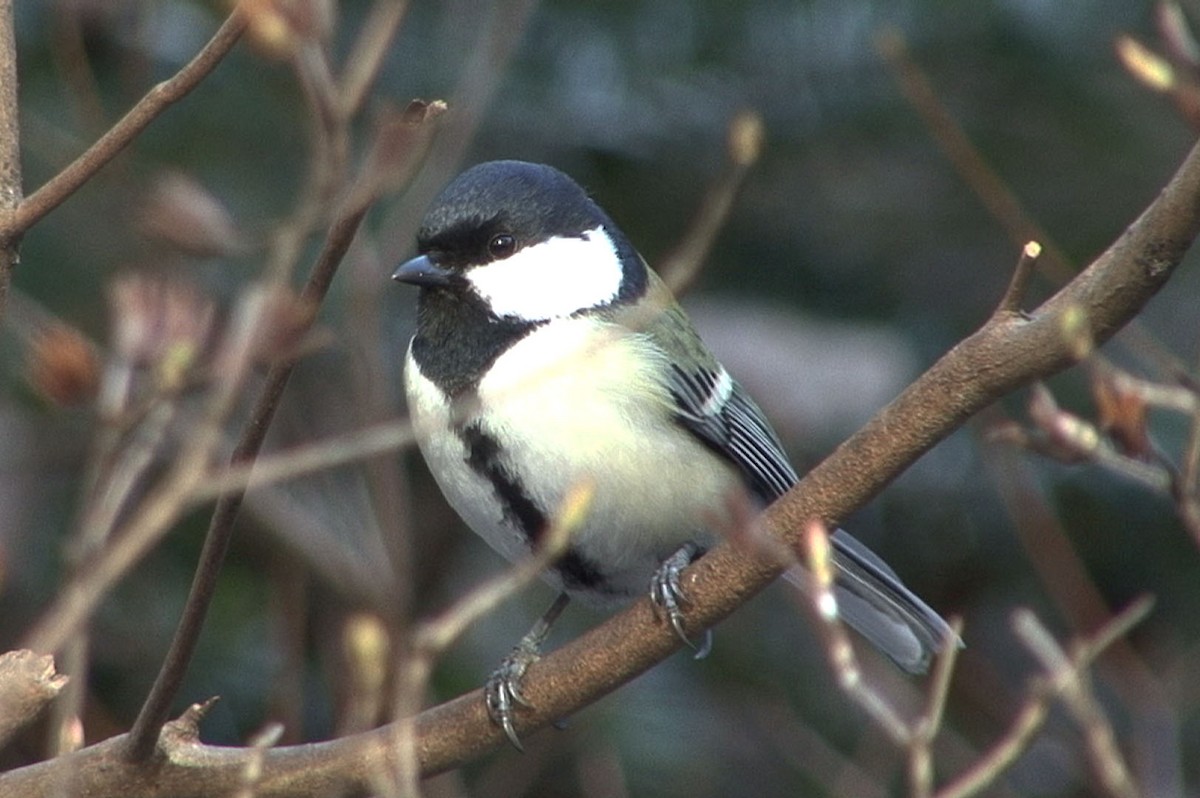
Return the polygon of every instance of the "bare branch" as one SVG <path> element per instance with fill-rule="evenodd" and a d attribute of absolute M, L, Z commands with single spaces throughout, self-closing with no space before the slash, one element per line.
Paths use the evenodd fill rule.
<path fill-rule="evenodd" d="M 241 12 L 235 8 L 204 48 L 173 77 L 155 86 L 117 123 L 74 161 L 21 203 L 13 216 L 0 224 L 0 241 L 19 236 L 66 199 L 118 154 L 152 122 L 170 106 L 184 97 L 206 77 L 233 47 L 245 27 L 245 21 Z M 0 76 L 0 85 L 9 83 Z"/>
<path fill-rule="evenodd" d="M 1062 696 L 1071 712 L 1084 730 L 1093 764 L 1101 782 L 1111 794 L 1120 798 L 1135 798 L 1140 793 L 1135 787 L 1123 757 L 1116 745 L 1112 728 L 1095 699 L 1086 672 L 1088 664 L 1102 651 L 1148 613 L 1153 602 L 1142 600 L 1133 605 L 1115 622 L 1108 626 L 1092 640 L 1076 646 L 1077 656 L 1069 657 L 1058 645 L 1030 610 L 1018 611 L 1013 620 L 1014 628 L 1026 646 L 1040 661 L 1047 674 L 1051 690 Z"/>
<path fill-rule="evenodd" d="M 421 173 L 386 216 L 379 228 L 387 234 L 382 240 L 383 250 L 394 253 L 409 250 L 425 209 L 436 194 L 445 186 L 459 166 L 505 73 L 505 66 L 516 50 L 527 21 L 537 5 L 537 0 L 501 0 L 491 5 L 470 28 L 478 34 L 464 51 L 467 55 L 460 71 L 462 78 L 448 102 L 454 113 L 450 115 L 422 164 Z M 445 13 L 454 13 L 451 6 L 441 5 Z"/>
<path fill-rule="evenodd" d="M 1200 546 L 1200 479 L 1200 405 L 1190 413 L 1187 443 L 1183 454 L 1178 483 L 1176 490 L 1178 511 L 1181 519 L 1196 543 Z"/>
<path fill-rule="evenodd" d="M 1068 281 L 1073 273 L 1069 258 L 1053 242 L 1047 231 L 1040 227 L 1026 211 L 1018 196 L 1012 191 L 986 161 L 950 112 L 940 100 L 926 75 L 912 57 L 904 36 L 892 29 L 877 38 L 877 47 L 895 76 L 901 90 L 911 106 L 919 114 L 927 129 L 957 173 L 984 205 L 989 214 L 999 222 L 1015 246 L 1021 246 L 1030 241 L 1038 241 L 1046 251 L 1041 267 L 1060 284 Z"/>
<path fill-rule="evenodd" d="M 987 162 L 940 99 L 922 69 L 913 59 L 903 36 L 896 31 L 889 31 L 878 38 L 877 47 L 895 75 L 901 90 L 957 173 L 1007 234 L 1016 247 L 1031 241 L 1039 242 L 1041 249 L 1037 267 L 1057 285 L 1064 285 L 1076 275 L 1076 268 L 1067 254 L 1025 208 L 1020 199 Z M 1186 372 L 1183 365 L 1134 322 L 1127 333 L 1140 350 L 1166 373 L 1175 374 Z"/>
<path fill-rule="evenodd" d="M 956 618 L 951 621 L 952 635 L 947 638 L 935 663 L 933 675 L 929 689 L 926 709 L 922 716 L 913 726 L 909 749 L 909 780 L 914 798 L 923 798 L 931 794 L 934 774 L 931 744 L 941 728 L 951 680 L 959 651 L 962 628 L 961 619 Z"/>
<path fill-rule="evenodd" d="M 742 111 L 731 121 L 727 135 L 727 163 L 717 179 L 707 191 L 700 207 L 678 246 L 660 264 L 660 275 L 676 295 L 685 290 L 695 279 L 718 234 L 732 209 L 735 197 L 751 167 L 757 162 L 762 150 L 763 124 L 761 117 L 753 111 Z"/>
<path fill-rule="evenodd" d="M 23 193 L 20 154 L 17 58 L 14 24 L 13 0 L 0 0 L 0 319 L 4 314 L 13 270 L 18 263 L 20 234 L 14 224 L 14 218 L 21 203 Z"/>
<path fill-rule="evenodd" d="M 136 761 L 146 759 L 152 753 L 159 729 L 168 717 L 170 705 L 181 683 L 216 587 L 216 581 L 232 539 L 233 524 L 246 494 L 244 489 L 222 495 L 215 507 L 187 602 L 164 663 L 131 731 L 130 757 Z M 368 209 L 376 198 L 376 179 L 369 168 L 364 168 L 347 192 L 347 196 L 326 235 L 326 239 L 301 294 L 301 302 L 314 310 L 319 307 Z M 270 370 L 230 459 L 230 466 L 251 466 L 256 459 L 296 361 L 293 356 L 275 364 Z M 407 139 L 406 157 L 415 163 L 423 156 L 430 137 L 428 121 L 437 115 L 431 112 L 410 120 L 413 129 Z M 313 320 L 306 320 L 305 329 Z"/>
<path fill-rule="evenodd" d="M 382 65 L 383 59 L 408 8 L 408 0 L 376 0 L 360 31 L 359 36 L 344 67 L 338 95 L 340 99 L 339 111 L 343 118 L 349 119 L 358 112 Z"/>
<path fill-rule="evenodd" d="M 803 541 L 805 555 L 803 559 L 813 577 L 814 589 L 812 599 L 820 619 L 825 651 L 841 688 L 898 747 L 911 745 L 914 730 L 873 686 L 865 681 L 846 628 L 840 619 L 837 598 L 834 589 L 834 570 L 828 530 L 824 523 L 812 520 L 806 527 Z"/>
<path fill-rule="evenodd" d="M 1152 603 L 1146 599 L 1140 599 L 1112 618 L 1101 628 L 1075 646 L 1075 656 L 1068 662 L 1051 654 L 1057 665 L 1049 674 L 1031 682 L 1026 699 L 1014 717 L 1007 732 L 973 765 L 937 793 L 937 798 L 965 798 L 979 794 L 997 779 L 1024 751 L 1047 717 L 1052 699 L 1062 695 L 1085 676 L 1085 672 L 1100 654 L 1146 617 Z M 1014 615 L 1014 624 L 1026 645 L 1044 653 L 1051 650 L 1062 652 L 1029 611 L 1023 609 Z M 1065 663 L 1066 670 L 1057 669 Z"/>
<path fill-rule="evenodd" d="M 216 505 L 185 609 L 159 675 L 131 731 L 132 748 L 129 754 L 136 760 L 145 759 L 153 750 L 154 742 L 184 675 L 216 586 L 216 580 L 232 537 L 233 524 L 245 494 L 240 491 L 222 497 Z M 250 463 L 256 458 L 295 363 L 293 359 L 272 366 L 231 458 L 231 464 Z M 365 214 L 365 208 L 335 222 L 302 297 L 315 308 L 328 289 L 337 266 Z"/>
<path fill-rule="evenodd" d="M 47 655 L 38 655 L 29 650 L 18 650 L 0 654 L 0 748 L 18 730 L 35 719 L 42 709 L 59 694 L 67 682 L 67 677 L 56 674 L 53 658 Z"/>
<path fill-rule="evenodd" d="M 226 470 L 205 480 L 197 486 L 193 496 L 194 501 L 201 502 L 234 492 L 244 491 L 328 469 L 387 453 L 393 453 L 416 442 L 411 423 L 407 419 L 376 424 L 357 430 L 261 457 L 253 463 L 231 464 Z"/>
<path fill-rule="evenodd" d="M 1031 241 L 1026 243 L 1022 250 L 1021 255 L 1008 287 L 996 311 L 1000 313 L 1019 313 L 1020 305 L 1025 296 L 1029 281 L 1032 276 L 1042 249 L 1040 244 L 1035 241 Z"/>
<path fill-rule="evenodd" d="M 57 651 L 87 619 L 110 587 L 157 542 L 187 505 L 191 489 L 206 473 L 212 456 L 222 437 L 221 424 L 231 411 L 243 380 L 251 365 L 265 296 L 262 291 L 250 291 L 243 299 L 230 327 L 230 333 L 218 356 L 222 378 L 205 408 L 203 420 L 194 430 L 163 482 L 147 497 L 127 524 L 112 537 L 112 542 L 65 586 L 56 600 L 25 637 L 25 646 L 36 651 Z"/>
<path fill-rule="evenodd" d="M 477 587 L 440 615 L 421 624 L 414 630 L 412 651 L 401 669 L 401 684 L 397 692 L 394 729 L 397 766 L 393 772 L 381 772 L 374 781 L 384 787 L 396 786 L 395 795 L 416 796 L 421 775 L 416 718 L 433 667 L 440 656 L 469 626 L 493 611 L 496 607 L 532 582 L 566 551 L 572 533 L 586 520 L 594 494 L 594 485 L 586 483 L 575 486 L 569 491 L 539 541 L 540 545 L 533 555 L 519 562 L 500 575 Z"/>

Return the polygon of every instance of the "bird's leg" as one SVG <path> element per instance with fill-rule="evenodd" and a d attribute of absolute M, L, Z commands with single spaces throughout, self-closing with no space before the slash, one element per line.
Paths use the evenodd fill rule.
<path fill-rule="evenodd" d="M 484 694 L 487 711 L 492 721 L 503 729 L 511 744 L 520 751 L 524 750 L 514 729 L 513 720 L 517 705 L 531 706 L 522 694 L 520 685 L 527 668 L 540 658 L 542 646 L 552 626 L 571 599 L 566 593 L 561 593 L 547 610 L 488 679 L 484 686 Z"/>
<path fill-rule="evenodd" d="M 689 541 L 669 557 L 665 559 L 651 580 L 650 598 L 656 609 L 665 617 L 681 640 L 694 650 L 695 659 L 702 659 L 710 653 L 712 646 L 712 632 L 706 628 L 703 641 L 698 645 L 689 638 L 683 628 L 683 617 L 682 606 L 688 602 L 680 584 L 681 572 L 704 552 L 702 548 L 694 542 Z"/>

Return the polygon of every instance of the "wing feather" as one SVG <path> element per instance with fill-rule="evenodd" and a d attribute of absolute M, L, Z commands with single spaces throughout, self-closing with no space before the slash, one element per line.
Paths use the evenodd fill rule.
<path fill-rule="evenodd" d="M 753 401 L 720 365 L 688 371 L 674 363 L 670 388 L 676 403 L 676 413 L 679 421 L 709 446 L 738 466 L 751 490 L 766 503 L 770 503 L 787 491 L 797 480 L 797 475 L 790 463 L 777 436 Z"/>
<path fill-rule="evenodd" d="M 751 490 L 768 504 L 792 487 L 798 478 L 778 438 L 755 403 L 719 364 L 690 371 L 673 364 L 672 390 L 678 420 L 714 450 L 737 465 Z M 832 536 L 838 573 L 836 590 L 844 619 L 907 671 L 924 673 L 933 655 L 953 633 L 945 621 L 905 586 L 891 568 L 860 542 L 839 528 Z"/>

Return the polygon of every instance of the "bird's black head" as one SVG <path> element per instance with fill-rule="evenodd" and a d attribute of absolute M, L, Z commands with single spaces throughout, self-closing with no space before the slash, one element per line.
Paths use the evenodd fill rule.
<path fill-rule="evenodd" d="M 480 304 L 494 317 L 539 322 L 638 297 L 646 288 L 644 263 L 612 221 L 571 178 L 553 167 L 517 161 L 493 161 L 470 168 L 449 184 L 432 204 L 418 233 L 419 256 L 399 266 L 393 278 L 436 292 L 449 292 Z"/>
<path fill-rule="evenodd" d="M 418 249 L 424 254 L 431 255 L 448 266 L 464 268 L 497 260 L 555 236 L 578 237 L 585 231 L 610 222 L 579 185 L 563 173 L 549 166 L 515 161 L 492 161 L 468 169 L 446 187 L 428 210 L 418 234 Z"/>

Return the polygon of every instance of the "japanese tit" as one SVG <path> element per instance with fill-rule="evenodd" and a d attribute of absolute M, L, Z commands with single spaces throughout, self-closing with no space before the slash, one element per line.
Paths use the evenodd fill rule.
<path fill-rule="evenodd" d="M 741 490 L 765 506 L 787 491 L 798 479 L 776 435 L 754 402 L 708 351 L 669 291 L 604 211 L 570 177 L 547 165 L 498 160 L 470 168 L 448 185 L 428 210 L 417 236 L 418 256 L 398 266 L 393 279 L 419 287 L 417 323 L 405 364 L 407 398 L 421 453 L 449 503 L 472 529 L 509 560 L 527 557 L 569 490 L 586 480 L 595 487 L 587 519 L 573 531 L 567 551 L 544 576 L 560 593 L 602 606 L 623 602 L 651 587 L 655 598 L 679 629 L 679 570 L 718 540 L 713 521 L 728 512 L 730 495 Z M 839 607 L 842 618 L 906 671 L 921 673 L 952 632 L 943 619 L 905 587 L 885 563 L 843 530 L 833 534 Z M 517 684 L 527 657 L 489 684 L 489 708 L 512 738 L 511 706 L 522 701 Z"/>

